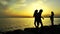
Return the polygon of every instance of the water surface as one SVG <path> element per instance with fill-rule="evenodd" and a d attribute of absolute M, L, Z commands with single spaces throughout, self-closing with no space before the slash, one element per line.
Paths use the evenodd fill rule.
<path fill-rule="evenodd" d="M 23 30 L 25 28 L 29 28 L 34 27 L 34 18 L 0 18 L 0 31 L 8 31 L 12 30 L 21 29 Z M 44 18 L 46 19 L 42 20 L 44 26 L 48 26 L 51 25 L 50 20 L 49 18 Z M 56 25 L 60 24 L 60 18 L 55 18 L 54 21 L 55 26 Z M 41 25 L 40 24 L 40 26 L 41 26 Z"/>

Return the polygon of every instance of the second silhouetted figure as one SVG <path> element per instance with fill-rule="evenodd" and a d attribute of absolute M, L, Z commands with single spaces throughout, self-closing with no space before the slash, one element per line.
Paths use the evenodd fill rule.
<path fill-rule="evenodd" d="M 54 25 L 54 12 L 52 10 L 50 18 L 52 26 Z"/>

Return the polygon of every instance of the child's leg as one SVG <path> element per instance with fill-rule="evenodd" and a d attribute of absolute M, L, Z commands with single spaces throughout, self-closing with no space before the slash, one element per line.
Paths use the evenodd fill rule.
<path fill-rule="evenodd" d="M 41 22 L 41 27 L 43 27 L 43 25 L 41 21 L 40 24 Z"/>
<path fill-rule="evenodd" d="M 39 27 L 39 22 L 37 22 L 37 27 Z"/>
<path fill-rule="evenodd" d="M 36 19 L 34 22 L 35 28 L 36 26 Z"/>

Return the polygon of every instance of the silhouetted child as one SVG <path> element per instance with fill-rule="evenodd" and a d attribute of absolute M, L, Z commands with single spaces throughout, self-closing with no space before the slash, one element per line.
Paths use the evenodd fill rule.
<path fill-rule="evenodd" d="M 35 28 L 37 25 L 36 26 L 37 21 L 37 18 L 38 10 L 35 10 L 33 17 L 35 18 L 34 22 Z"/>
<path fill-rule="evenodd" d="M 37 24 L 39 28 L 39 22 L 41 25 L 41 27 L 43 27 L 42 20 L 41 18 L 45 19 L 41 16 L 43 11 L 41 8 L 38 14 L 38 23 Z"/>
<path fill-rule="evenodd" d="M 50 18 L 52 26 L 54 25 L 54 12 L 52 10 Z"/>

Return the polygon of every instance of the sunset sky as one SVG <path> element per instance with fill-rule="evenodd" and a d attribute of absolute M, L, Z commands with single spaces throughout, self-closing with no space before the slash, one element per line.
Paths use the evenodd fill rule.
<path fill-rule="evenodd" d="M 36 9 L 41 10 L 39 9 L 43 9 L 43 15 L 42 13 L 43 16 L 48 15 L 52 14 L 51 13 L 51 11 L 53 11 L 55 15 L 56 16 L 60 16 L 60 0 L 0 0 L 0 17 L 11 16 L 33 16 L 33 14 Z"/>

